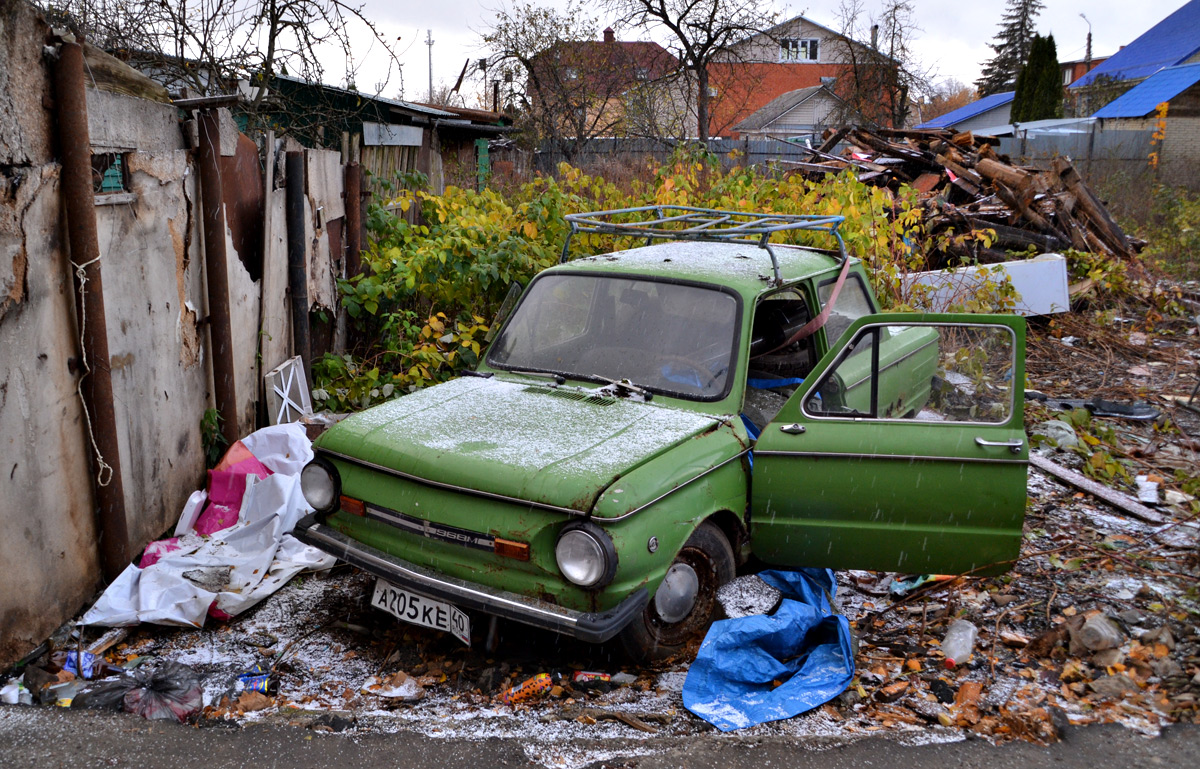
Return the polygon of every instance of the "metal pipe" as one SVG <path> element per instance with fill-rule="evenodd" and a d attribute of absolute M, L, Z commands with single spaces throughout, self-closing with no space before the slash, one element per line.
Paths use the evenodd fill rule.
<path fill-rule="evenodd" d="M 97 512 L 99 553 L 104 577 L 113 581 L 129 564 L 129 546 L 106 326 L 103 288 L 95 211 L 82 47 L 74 43 L 63 43 L 55 70 L 56 105 L 61 174 L 71 262 L 74 268 L 76 317 L 81 329 L 82 349 L 86 364 L 81 382 L 87 417 L 88 441 L 93 450 L 96 474 L 94 485 Z"/>
<path fill-rule="evenodd" d="M 286 154 L 286 223 L 288 242 L 288 279 L 291 298 L 291 310 L 294 350 L 302 359 L 307 381 L 311 383 L 311 352 L 309 334 L 309 302 L 307 288 L 307 245 L 305 227 L 305 166 L 303 152 L 291 151 Z"/>
<path fill-rule="evenodd" d="M 362 172 L 360 163 L 352 162 L 345 166 L 345 223 L 346 269 L 347 277 L 352 277 L 362 272 L 361 258 L 362 230 Z"/>
<path fill-rule="evenodd" d="M 222 421 L 222 433 L 230 446 L 239 439 L 238 412 L 234 371 L 233 340 L 229 300 L 229 287 L 222 183 L 219 165 L 220 149 L 219 117 L 217 110 L 207 109 L 199 113 L 199 156 L 205 264 L 215 402 Z"/>

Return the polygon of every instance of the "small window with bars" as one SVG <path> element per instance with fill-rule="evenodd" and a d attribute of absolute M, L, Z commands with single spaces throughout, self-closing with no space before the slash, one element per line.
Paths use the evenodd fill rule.
<path fill-rule="evenodd" d="M 92 168 L 93 192 L 97 195 L 105 195 L 130 192 L 128 173 L 125 161 L 125 155 L 118 153 L 100 153 L 92 155 Z"/>

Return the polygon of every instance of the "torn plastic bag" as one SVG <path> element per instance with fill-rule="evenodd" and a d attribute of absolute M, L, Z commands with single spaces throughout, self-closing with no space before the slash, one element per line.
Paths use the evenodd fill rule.
<path fill-rule="evenodd" d="M 132 674 L 96 687 L 74 698 L 71 706 L 92 709 L 121 709 L 148 719 L 184 721 L 203 707 L 203 695 L 200 676 L 191 667 L 173 662 L 168 662 L 152 670 L 139 670 Z"/>
<path fill-rule="evenodd" d="M 845 690 L 854 676 L 854 665 L 850 627 L 846 618 L 833 612 L 832 599 L 836 589 L 832 570 L 807 569 L 794 572 L 766 571 L 757 576 L 783 593 L 783 599 L 772 615 L 757 615 L 719 621 L 711 626 L 688 673 L 683 690 L 683 705 L 724 732 L 794 716 L 827 702 Z"/>

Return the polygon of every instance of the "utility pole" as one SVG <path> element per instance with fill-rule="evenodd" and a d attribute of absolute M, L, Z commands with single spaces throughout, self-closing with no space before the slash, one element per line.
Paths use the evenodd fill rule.
<path fill-rule="evenodd" d="M 434 99 L 432 69 L 432 49 L 434 42 L 432 35 L 431 30 L 427 30 L 427 37 L 426 44 L 429 50 L 429 75 L 428 98 L 428 102 L 432 104 Z"/>

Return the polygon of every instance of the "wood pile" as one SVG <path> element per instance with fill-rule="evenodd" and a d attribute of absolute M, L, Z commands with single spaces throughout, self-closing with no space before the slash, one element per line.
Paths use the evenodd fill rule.
<path fill-rule="evenodd" d="M 1066 157 L 1055 158 L 1048 168 L 1022 167 L 995 152 L 991 139 L 943 130 L 870 130 L 858 127 L 846 127 L 827 133 L 821 146 L 807 151 L 813 156 L 812 162 L 788 164 L 810 178 L 854 168 L 860 181 L 893 189 L 906 184 L 918 190 L 925 204 L 932 230 L 952 228 L 957 232 L 991 229 L 997 234 L 991 248 L 973 250 L 971 256 L 985 262 L 1007 260 L 1007 251 L 1055 252 L 1070 249 L 1129 258 L 1145 244 L 1126 235 Z M 846 146 L 839 155 L 830 154 L 839 143 Z"/>

